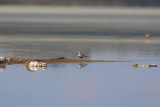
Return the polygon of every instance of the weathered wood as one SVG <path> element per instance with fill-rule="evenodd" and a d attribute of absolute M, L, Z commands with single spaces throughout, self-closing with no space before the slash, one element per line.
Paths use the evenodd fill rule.
<path fill-rule="evenodd" d="M 6 59 L 10 59 L 5 62 L 7 64 L 24 64 L 28 61 L 38 61 L 43 62 L 49 64 L 59 64 L 74 63 L 88 63 L 103 62 L 132 62 L 130 61 L 116 61 L 102 60 L 86 60 L 72 59 L 62 57 L 58 58 L 48 58 L 50 59 L 41 58 L 43 59 L 39 58 L 26 58 L 12 57 L 5 57 Z"/>

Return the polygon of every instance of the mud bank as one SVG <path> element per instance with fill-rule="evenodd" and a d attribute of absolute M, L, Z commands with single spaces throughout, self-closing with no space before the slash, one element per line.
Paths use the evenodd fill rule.
<path fill-rule="evenodd" d="M 86 60 L 72 59 L 62 57 L 58 58 L 51 58 L 47 59 L 33 58 L 26 58 L 12 57 L 5 57 L 3 58 L 8 59 L 10 59 L 5 61 L 6 62 L 0 62 L 0 64 L 4 64 L 8 65 L 15 64 L 24 64 L 28 61 L 37 61 L 44 62 L 48 64 L 62 64 L 77 63 L 94 63 L 98 62 L 96 63 L 101 62 L 132 62 L 130 61 L 115 61 L 101 60 Z"/>

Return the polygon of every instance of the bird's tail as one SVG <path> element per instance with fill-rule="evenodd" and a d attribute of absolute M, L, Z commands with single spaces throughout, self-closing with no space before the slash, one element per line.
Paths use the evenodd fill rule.
<path fill-rule="evenodd" d="M 84 57 L 89 57 L 85 55 L 84 55 Z"/>

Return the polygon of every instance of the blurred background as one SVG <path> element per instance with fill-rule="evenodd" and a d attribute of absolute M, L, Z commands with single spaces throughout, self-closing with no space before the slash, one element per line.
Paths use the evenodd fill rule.
<path fill-rule="evenodd" d="M 158 0 L 0 0 L 0 4 L 17 4 L 21 5 L 19 4 L 28 5 L 91 5 L 106 6 L 160 6 L 160 1 Z"/>
<path fill-rule="evenodd" d="M 4 56 L 38 57 L 66 57 L 77 58 L 76 54 L 74 54 L 77 50 L 81 50 L 90 55 L 92 50 L 97 50 L 101 51 L 99 47 L 108 47 L 101 50 L 105 50 L 112 52 L 106 49 L 112 49 L 113 44 L 110 44 L 110 40 L 116 44 L 114 48 L 119 52 L 122 48 L 125 53 L 127 51 L 131 52 L 129 45 L 125 45 L 129 50 L 124 49 L 124 46 L 118 47 L 116 45 L 125 42 L 130 43 L 129 41 L 134 42 L 130 45 L 141 52 L 142 48 L 147 50 L 144 51 L 148 51 L 148 48 L 143 47 L 139 49 L 136 44 L 143 42 L 144 38 L 151 38 L 156 40 L 153 42 L 155 43 L 159 42 L 159 38 L 154 37 L 159 37 L 160 33 L 159 31 L 160 25 L 160 7 L 159 9 L 160 1 L 158 0 L 0 0 L 0 43 L 1 47 L 0 54 Z M 114 54 L 112 53 L 106 57 L 105 54 L 106 59 L 113 59 L 109 56 Z M 99 44 L 103 42 L 108 44 L 99 45 Z M 103 59 L 105 58 L 97 57 L 97 59 Z M 155 53 L 159 53 L 158 48 Z M 120 56 L 117 60 L 121 60 Z M 95 54 L 92 58 L 95 59 Z M 151 39 L 148 41 L 146 42 L 151 42 Z M 89 46 L 88 42 L 91 42 Z M 99 42 L 98 44 L 95 42 Z"/>
<path fill-rule="evenodd" d="M 46 70 L 37 72 L 27 72 L 23 65 L 11 65 L 1 66 L 0 80 L 1 88 L 0 97 L 1 105 L 5 107 L 66 107 L 100 107 L 104 106 L 115 107 L 127 107 L 131 106 L 136 107 L 160 107 L 160 89 L 159 84 L 160 78 L 160 68 L 159 70 L 160 59 L 160 0 L 0 0 L 0 56 L 7 56 L 31 58 L 52 58 L 63 57 L 75 59 L 80 59 L 77 56 L 77 51 L 83 52 L 89 60 L 100 60 L 123 61 L 132 61 L 134 62 L 112 63 L 100 63 L 84 64 L 56 64 L 48 65 Z M 144 68 L 140 67 L 136 68 L 132 67 L 135 63 L 139 65 L 147 65 L 154 64 L 158 66 L 154 68 Z M 86 65 L 81 69 L 76 69 L 80 65 Z"/>
<path fill-rule="evenodd" d="M 76 35 L 84 36 L 90 35 L 95 36 L 134 36 L 143 36 L 146 34 L 159 35 L 160 21 L 160 0 L 0 0 L 0 34 L 19 35 L 44 35 L 60 36 L 65 35 L 71 36 Z"/>

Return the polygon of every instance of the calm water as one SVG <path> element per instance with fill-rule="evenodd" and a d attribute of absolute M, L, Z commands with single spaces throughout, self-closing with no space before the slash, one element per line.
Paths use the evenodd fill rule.
<path fill-rule="evenodd" d="M 134 61 L 132 62 L 97 63 L 87 64 L 53 64 L 47 66 L 44 70 L 40 70 L 33 72 L 27 71 L 24 65 L 14 65 L 0 66 L 0 83 L 1 87 L 0 96 L 0 105 L 4 107 L 81 107 L 145 107 L 160 107 L 160 88 L 159 84 L 160 78 L 160 71 L 159 66 L 160 62 L 160 45 L 159 29 L 160 15 L 148 13 L 144 14 L 122 14 L 97 13 L 87 14 L 77 13 L 74 17 L 73 13 L 64 14 L 47 13 L 47 17 L 44 13 L 42 14 L 34 15 L 30 13 L 23 14 L 19 13 L 15 14 L 11 13 L 3 13 L 0 11 L 1 18 L 0 19 L 0 32 L 3 33 L 0 37 L 0 56 L 32 57 L 33 58 L 43 58 L 64 57 L 77 59 L 76 53 L 79 50 L 85 53 L 88 57 L 88 59 L 95 59 L 119 61 Z M 145 68 L 141 67 L 135 68 L 132 65 L 136 63 L 142 65 L 155 64 L 159 67 L 152 68 Z M 153 33 L 153 37 L 149 39 L 145 39 L 143 34 L 148 33 Z M 11 33 L 8 35 L 4 35 L 4 33 Z M 40 18 L 36 20 L 39 16 Z"/>
<path fill-rule="evenodd" d="M 48 58 L 65 56 L 71 58 L 77 58 L 76 53 L 78 49 L 81 50 L 89 56 L 89 59 L 118 60 L 127 60 L 135 62 L 119 63 L 100 63 L 86 64 L 82 69 L 78 69 L 79 64 L 62 64 L 48 65 L 46 69 L 33 72 L 27 71 L 23 65 L 10 65 L 6 66 L 5 70 L 0 73 L 0 78 L 1 90 L 0 95 L 1 105 L 8 107 L 10 106 L 19 107 L 29 107 L 27 106 L 36 107 L 34 106 L 45 107 L 43 106 L 51 107 L 55 106 L 58 107 L 62 107 L 66 106 L 73 107 L 97 107 L 101 106 L 122 107 L 127 107 L 132 105 L 134 107 L 143 107 L 141 106 L 149 107 L 151 106 L 156 107 L 160 107 L 160 89 L 159 85 L 160 77 L 159 79 L 160 73 L 159 65 L 160 61 L 160 47 L 159 38 L 146 40 L 144 38 L 134 39 L 135 40 L 127 39 L 124 42 L 124 38 L 119 40 L 115 39 L 99 39 L 99 41 L 93 40 L 90 42 L 79 41 L 79 39 L 75 40 L 75 42 L 72 42 L 65 38 L 61 39 L 54 38 L 54 40 L 51 39 L 43 40 L 40 39 L 36 41 L 32 40 L 35 38 L 26 39 L 28 38 L 20 38 L 17 40 L 16 36 L 10 40 L 10 37 L 1 37 L 0 44 L 0 52 L 1 56 L 8 56 L 31 57 L 43 57 Z M 141 64 L 156 64 L 159 66 L 156 68 L 134 68 L 132 65 L 136 63 Z"/>

